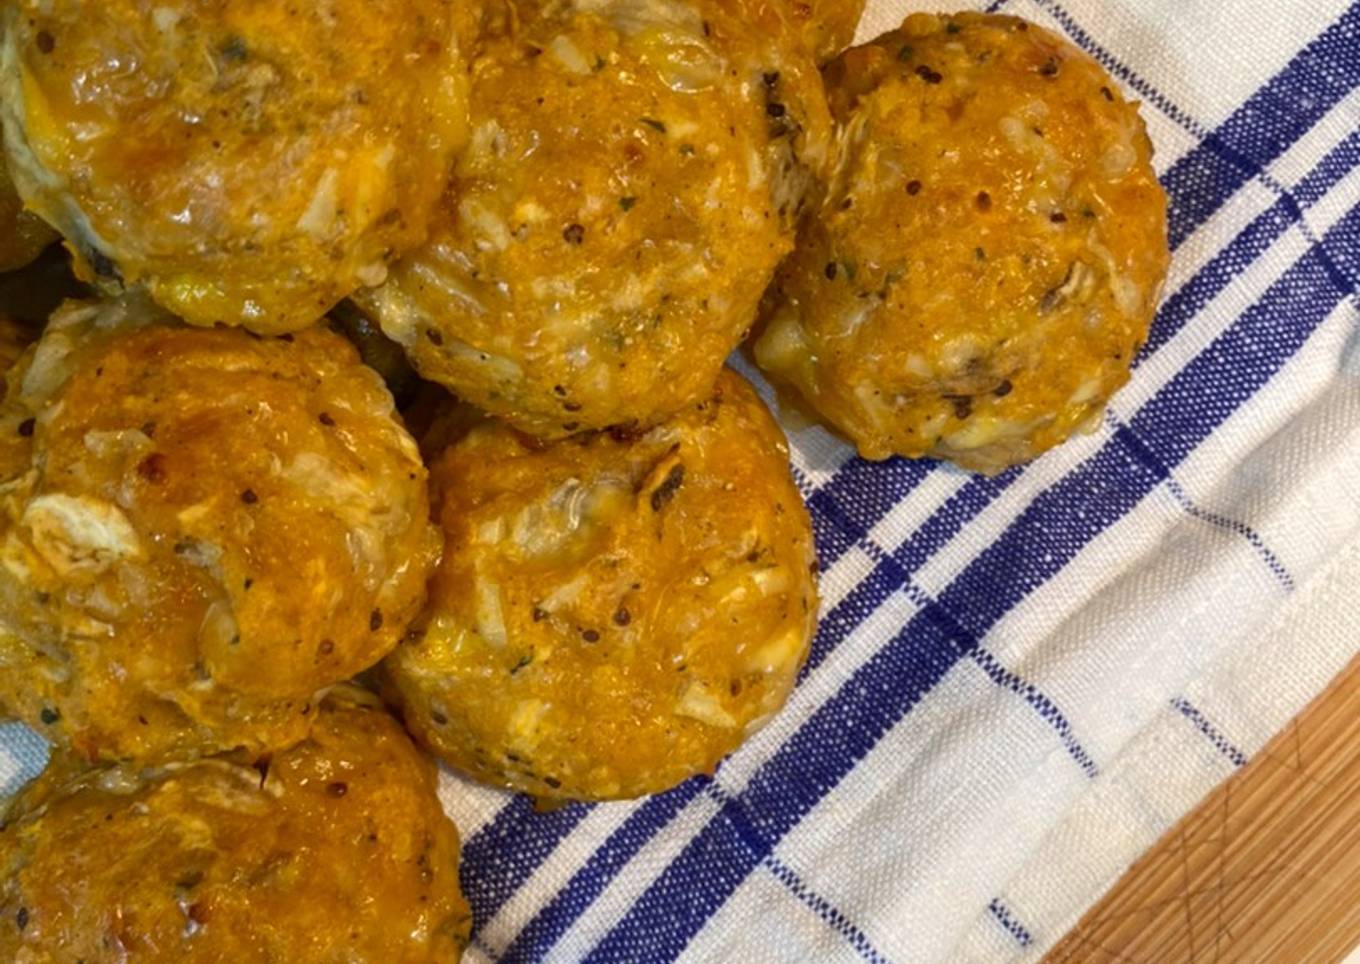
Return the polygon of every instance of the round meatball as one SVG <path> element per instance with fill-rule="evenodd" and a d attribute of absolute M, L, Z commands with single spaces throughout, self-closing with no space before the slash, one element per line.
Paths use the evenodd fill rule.
<path fill-rule="evenodd" d="M 431 486 L 446 542 L 426 613 L 384 665 L 384 676 L 411 729 L 435 754 L 483 781 L 550 799 L 612 799 L 658 792 L 712 768 L 782 707 L 807 653 L 816 617 L 815 563 L 809 519 L 791 480 L 783 435 L 749 384 L 726 371 L 714 396 L 637 437 L 603 433 L 545 445 L 494 422 L 477 423 L 433 461 Z"/>
<path fill-rule="evenodd" d="M 373 699 L 351 689 L 322 703 L 309 740 L 260 762 L 236 756 L 147 769 L 125 766 L 75 772 L 59 763 L 20 796 L 0 837 L 0 958 L 34 963 L 63 961 L 216 962 L 229 961 L 454 962 L 467 942 L 471 915 L 458 887 L 458 836 L 436 797 L 436 770 Z"/>
<path fill-rule="evenodd" d="M 843 51 L 853 40 L 866 5 L 865 0 L 785 0 L 791 17 L 801 30 L 806 44 L 816 57 L 818 63 L 824 63 Z"/>
<path fill-rule="evenodd" d="M 26 210 L 9 176 L 4 161 L 0 157 L 0 272 L 8 272 L 28 265 L 49 245 L 57 239 L 57 233 L 33 213 Z"/>
<path fill-rule="evenodd" d="M 1105 402 L 1128 378 L 1130 362 L 1145 338 L 1168 264 L 1164 197 L 1151 167 L 1151 147 L 1136 107 L 1123 99 L 1110 77 L 1091 59 L 1053 34 L 1013 17 L 961 14 L 909 16 L 902 28 L 843 55 L 827 71 L 834 114 L 842 125 L 834 177 L 818 217 L 808 219 L 795 256 L 782 269 L 767 326 L 754 347 L 758 364 L 871 458 L 934 456 L 989 474 L 1030 459 L 1099 420 Z"/>
<path fill-rule="evenodd" d="M 53 317 L 43 337 L 10 374 L 0 427 L 0 705 L 88 761 L 186 757 L 241 746 L 260 751 L 305 737 L 319 691 L 372 665 L 388 653 L 423 604 L 426 580 L 438 552 L 438 534 L 429 520 L 426 474 L 414 443 L 394 415 L 391 396 L 343 338 L 321 328 L 265 340 L 236 329 L 199 330 L 174 324 L 143 303 L 133 299 L 110 303 L 69 303 Z"/>
<path fill-rule="evenodd" d="M 152 4 L 129 0 L 18 0 L 5 6 L 0 26 L 0 98 L 13 175 L 27 203 L 67 236 L 86 276 L 109 284 L 145 282 L 156 300 L 192 323 L 243 325 L 262 334 L 284 332 L 310 325 L 356 286 L 381 282 L 389 260 L 425 240 L 427 212 L 443 190 L 455 152 L 465 143 L 467 64 L 460 40 L 464 10 L 443 0 L 329 0 L 323 5 L 216 0 L 173 0 Z"/>
<path fill-rule="evenodd" d="M 706 0 L 580 0 L 545 6 L 491 34 L 473 69 L 471 146 L 460 162 L 431 242 L 396 267 L 386 285 L 359 294 L 360 304 L 409 352 L 418 372 L 485 410 L 543 438 L 620 425 L 649 426 L 708 394 L 725 359 L 749 327 L 776 265 L 792 246 L 794 228 L 812 172 L 829 154 L 829 118 L 817 70 L 780 13 L 765 3 Z"/>

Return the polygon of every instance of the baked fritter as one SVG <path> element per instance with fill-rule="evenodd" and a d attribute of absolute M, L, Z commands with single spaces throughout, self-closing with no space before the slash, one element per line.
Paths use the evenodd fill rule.
<path fill-rule="evenodd" d="M 320 4 L 269 3 L 262 0 L 99 0 L 15 0 L 0 11 L 0 101 L 13 176 L 24 199 L 47 221 L 59 227 L 80 259 L 84 280 L 99 279 L 109 288 L 144 281 L 157 301 L 192 323 L 243 325 L 262 334 L 291 331 L 312 323 L 355 287 L 382 281 L 389 260 L 425 240 L 427 213 L 445 187 L 452 159 L 466 139 L 465 6 L 440 0 L 328 0 Z"/>
<path fill-rule="evenodd" d="M 759 365 L 871 458 L 935 456 L 990 474 L 1030 459 L 1098 420 L 1108 397 L 1128 380 L 1130 363 L 1146 336 L 1168 265 L 1164 197 L 1151 165 L 1151 146 L 1138 113 L 1099 64 L 1057 36 L 1013 17 L 961 14 L 913 16 L 900 29 L 844 54 L 826 71 L 834 115 L 841 125 L 833 180 L 818 217 L 808 218 L 796 252 L 780 272 L 772 317 L 754 348 Z"/>
<path fill-rule="evenodd" d="M 658 792 L 712 768 L 782 707 L 806 655 L 817 613 L 811 524 L 790 477 L 784 436 L 748 383 L 725 370 L 714 396 L 637 437 L 602 433 L 545 445 L 484 419 L 432 460 L 432 496 L 446 537 L 444 558 L 431 583 L 430 606 L 406 641 L 383 663 L 387 689 L 401 705 L 409 729 L 434 753 L 480 780 L 550 799 L 612 799 Z"/>
<path fill-rule="evenodd" d="M 58 763 L 18 799 L 0 838 L 0 958 L 31 964 L 43 962 L 333 962 L 386 964 L 457 961 L 466 942 L 471 915 L 458 887 L 458 836 L 436 797 L 436 770 L 373 700 L 349 689 L 321 704 L 310 739 L 265 761 L 221 757 L 149 769 L 121 766 L 80 772 Z"/>
<path fill-rule="evenodd" d="M 806 43 L 815 56 L 819 64 L 827 62 L 848 47 L 853 40 L 866 5 L 865 0 L 784 0 L 795 23 L 799 25 Z"/>
<path fill-rule="evenodd" d="M 429 520 L 426 475 L 415 444 L 396 419 L 388 391 L 343 338 L 319 327 L 276 339 L 260 339 L 238 329 L 200 330 L 179 325 L 139 298 L 106 303 L 69 302 L 53 317 L 43 337 L 10 373 L 0 432 L 0 705 L 86 761 L 183 758 L 241 746 L 261 752 L 305 737 L 318 692 L 372 665 L 390 650 L 421 607 L 439 539 Z"/>
<path fill-rule="evenodd" d="M 808 184 L 828 156 L 829 120 L 818 72 L 779 8 L 761 0 L 578 0 L 554 5 L 511 4 L 473 67 L 471 147 L 461 159 L 430 243 L 395 267 L 386 285 L 359 293 L 357 300 L 410 355 L 419 373 L 525 431 L 548 438 L 619 425 L 649 426 L 708 394 L 725 359 L 749 327 L 777 262 L 789 251 Z"/>

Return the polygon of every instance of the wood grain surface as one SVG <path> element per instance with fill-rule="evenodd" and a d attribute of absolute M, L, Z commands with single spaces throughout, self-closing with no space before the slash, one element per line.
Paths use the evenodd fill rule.
<path fill-rule="evenodd" d="M 1334 964 L 1360 945 L 1360 657 L 1319 698 L 1256 756 L 1159 841 L 1047 956 L 1047 964 L 1093 961 L 1133 964 L 1180 962 L 1281 962 L 1288 964 Z"/>

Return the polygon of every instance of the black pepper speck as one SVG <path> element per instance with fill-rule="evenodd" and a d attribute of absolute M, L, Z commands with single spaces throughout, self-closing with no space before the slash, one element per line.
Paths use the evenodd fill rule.
<path fill-rule="evenodd" d="M 677 464 L 672 468 L 663 482 L 652 492 L 650 501 L 653 511 L 659 511 L 673 499 L 683 482 L 685 473 L 684 465 Z"/>
<path fill-rule="evenodd" d="M 969 418 L 972 413 L 973 407 L 973 399 L 968 396 L 945 396 L 946 400 L 950 402 L 953 407 L 955 416 L 961 420 Z"/>
<path fill-rule="evenodd" d="M 101 251 L 91 249 L 88 255 L 91 266 L 97 276 L 121 281 L 121 276 L 114 262 Z"/>
<path fill-rule="evenodd" d="M 248 57 L 248 50 L 244 41 L 238 37 L 232 37 L 220 47 L 220 51 L 225 60 L 240 62 L 245 61 Z"/>

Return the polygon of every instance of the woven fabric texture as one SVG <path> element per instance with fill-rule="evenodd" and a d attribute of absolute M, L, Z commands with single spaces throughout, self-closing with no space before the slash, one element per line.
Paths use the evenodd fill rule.
<path fill-rule="evenodd" d="M 824 578 L 823 624 L 804 675 L 787 709 L 715 774 L 644 801 L 536 811 L 532 803 L 445 776 L 440 790 L 465 839 L 464 883 L 477 919 L 469 961 L 1028 961 L 1038 959 L 1157 837 L 1269 739 L 1360 650 L 1360 305 L 1360 5 L 1336 0 L 1017 0 L 989 5 L 1055 29 L 1095 55 L 1142 106 L 1169 199 L 1173 260 L 1164 303 L 1130 385 L 1113 400 L 1102 428 L 1025 467 L 989 480 L 930 463 L 864 463 L 822 429 L 789 426 L 797 477 L 813 511 Z M 0 726 L 0 791 L 12 789 L 42 766 L 43 744 L 29 730 Z M 926 6 L 871 1 L 862 40 Z"/>

